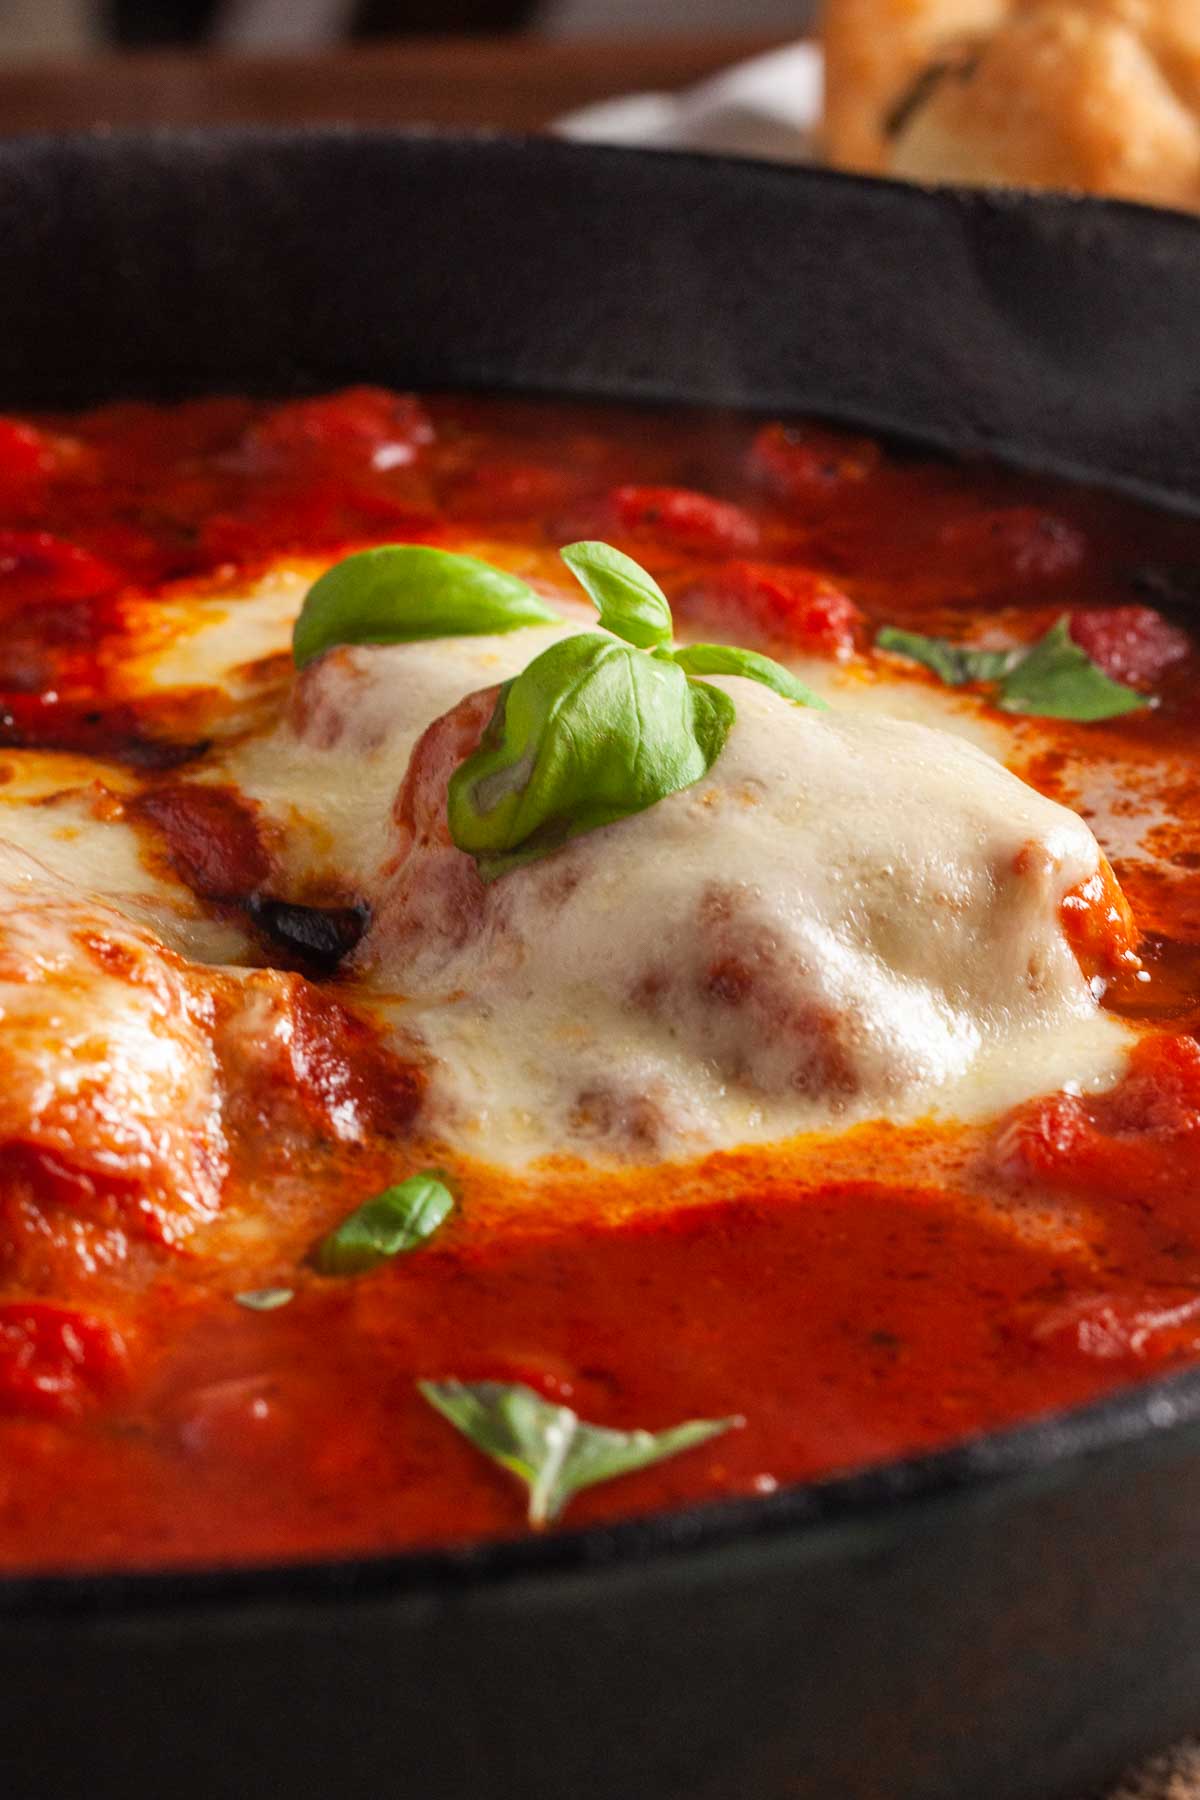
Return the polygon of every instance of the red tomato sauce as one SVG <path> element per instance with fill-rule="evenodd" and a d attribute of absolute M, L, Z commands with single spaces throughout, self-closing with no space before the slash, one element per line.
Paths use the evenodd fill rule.
<path fill-rule="evenodd" d="M 1200 1356 L 1200 662 L 1187 622 L 1200 596 L 1200 528 L 1088 490 L 920 454 L 822 426 L 518 400 L 404 396 L 365 387 L 317 400 L 114 406 L 84 415 L 0 420 L 0 750 L 95 759 L 124 784 L 103 802 L 144 831 L 146 864 L 172 869 L 212 921 L 241 921 L 274 1046 L 227 1098 L 221 1215 L 178 1234 L 147 1229 L 157 1201 L 131 1178 L 104 1190 L 36 1144 L 0 1144 L 0 1570 L 136 1566 L 355 1553 L 525 1531 L 521 1490 L 421 1400 L 419 1378 L 519 1383 L 618 1430 L 736 1416 L 740 1424 L 693 1451 L 581 1492 L 565 1513 L 572 1526 L 843 1472 L 1067 1406 Z M 1013 766 L 1046 792 L 1090 813 L 1087 775 L 1108 758 L 1153 814 L 1153 854 L 1101 837 L 1133 913 L 1142 965 L 1117 969 L 1107 1003 L 1147 1031 L 1110 1094 L 1047 1096 L 986 1127 L 860 1128 L 841 1145 L 730 1153 L 682 1169 L 550 1170 L 537 1208 L 522 1207 L 522 1178 L 452 1159 L 457 1211 L 430 1244 L 360 1277 L 320 1277 L 308 1253 L 349 1209 L 413 1166 L 420 1074 L 382 1045 L 335 969 L 362 922 L 343 906 L 316 945 L 269 895 L 276 844 L 235 790 L 183 781 L 206 756 L 206 702 L 130 693 L 126 672 L 187 593 L 229 594 L 281 556 L 324 559 L 369 542 L 416 541 L 497 553 L 544 574 L 560 543 L 605 536 L 655 573 L 685 626 L 764 650 L 853 662 L 885 624 L 961 637 L 987 629 L 1031 641 L 1065 612 L 1073 638 L 1113 677 L 1155 696 L 1154 709 L 1093 725 L 1014 727 Z M 295 1290 L 277 1311 L 246 1311 L 233 1295 L 275 1285 Z M 236 992 L 217 983 L 203 1004 L 216 1033 Z M 285 657 L 260 669 L 268 697 L 291 681 Z"/>

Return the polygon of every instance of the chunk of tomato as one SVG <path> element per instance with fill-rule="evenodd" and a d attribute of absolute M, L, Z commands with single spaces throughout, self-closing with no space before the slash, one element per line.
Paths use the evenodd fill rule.
<path fill-rule="evenodd" d="M 825 503 L 865 482 L 881 463 L 881 449 L 875 442 L 816 426 L 792 426 L 776 423 L 761 428 L 751 446 L 749 465 L 751 476 L 784 500 L 800 506 Z"/>
<path fill-rule="evenodd" d="M 324 397 L 289 402 L 270 409 L 249 429 L 246 446 L 271 458 L 334 461 L 343 464 L 365 465 L 382 470 L 412 462 L 421 446 L 433 440 L 433 426 L 423 406 L 415 397 L 366 386 L 358 386 Z"/>
<path fill-rule="evenodd" d="M 127 1364 L 127 1347 L 121 1334 L 106 1321 L 79 1311 L 33 1300 L 0 1305 L 0 1413 L 54 1418 L 75 1416 L 113 1390 L 120 1382 Z"/>
<path fill-rule="evenodd" d="M 1135 687 L 1149 688 L 1173 665 L 1187 656 L 1191 647 L 1188 633 L 1170 623 L 1153 608 L 1137 605 L 1073 611 L 1069 623 L 1070 634 L 1075 643 L 1113 679 Z"/>
<path fill-rule="evenodd" d="M 432 514 L 416 510 L 382 489 L 366 483 L 322 478 L 260 486 L 250 491 L 244 502 L 209 516 L 198 533 L 201 558 L 217 562 L 247 563 L 288 551 L 328 551 L 360 543 L 385 540 L 423 542 L 437 535 L 438 525 Z"/>
<path fill-rule="evenodd" d="M 182 783 L 152 789 L 142 796 L 137 810 L 163 832 L 172 866 L 195 893 L 214 900 L 243 900 L 264 886 L 273 866 L 256 810 L 235 788 L 213 784 Z"/>
<path fill-rule="evenodd" d="M 15 606 L 60 600 L 88 599 L 113 590 L 121 581 L 121 572 L 106 560 L 77 545 L 46 532 L 0 528 L 0 606 Z"/>
<path fill-rule="evenodd" d="M 674 550 L 698 554 L 726 554 L 755 548 L 759 534 L 757 522 L 740 507 L 695 490 L 668 486 L 623 485 L 611 490 L 602 506 L 601 528 L 610 529 L 616 536 L 651 539 Z"/>
<path fill-rule="evenodd" d="M 9 417 L 0 417 L 0 502 L 26 498 L 31 493 L 40 491 L 54 464 L 53 446 L 43 433 L 27 422 Z"/>
<path fill-rule="evenodd" d="M 1109 1093 L 1093 1096 L 1058 1093 L 1020 1108 L 1000 1135 L 1000 1158 L 1010 1172 L 1054 1188 L 1083 1193 L 1098 1189 L 1166 1213 L 1179 1205 L 1183 1224 L 1200 1226 L 1200 1210 L 1189 1200 L 1200 1172 L 1200 1046 L 1191 1036 L 1159 1034 L 1144 1038 L 1133 1047 L 1125 1076 Z"/>
<path fill-rule="evenodd" d="M 979 591 L 1015 583 L 1025 588 L 1049 586 L 1077 572 L 1086 557 L 1087 545 L 1084 535 L 1065 519 L 1037 507 L 1026 505 L 1004 505 L 970 512 L 944 522 L 937 531 L 936 546 L 948 572 Z"/>
<path fill-rule="evenodd" d="M 446 494 L 455 513 L 478 519 L 538 519 L 560 513 L 578 499 L 582 478 L 574 469 L 492 455 L 446 481 Z"/>
<path fill-rule="evenodd" d="M 842 658 L 850 654 L 863 616 L 855 603 L 830 580 L 814 570 L 771 563 L 731 561 L 685 591 L 675 605 L 679 617 L 727 630 L 740 640 L 749 636 L 815 656 Z"/>

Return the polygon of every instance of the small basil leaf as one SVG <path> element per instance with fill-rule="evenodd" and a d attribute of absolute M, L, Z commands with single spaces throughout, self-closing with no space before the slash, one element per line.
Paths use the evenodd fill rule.
<path fill-rule="evenodd" d="M 775 660 L 750 650 L 718 644 L 692 644 L 669 651 L 670 658 L 689 675 L 737 675 L 756 681 L 794 703 L 817 709 L 827 709 L 827 703 Z"/>
<path fill-rule="evenodd" d="M 1064 614 L 1001 680 L 997 702 L 1004 711 L 1026 715 L 1093 722 L 1144 709 L 1148 704 L 1146 697 L 1107 676 L 1070 637 L 1068 617 Z"/>
<path fill-rule="evenodd" d="M 595 634 L 579 634 L 554 643 L 503 689 L 479 747 L 455 772 L 448 787 L 448 820 L 452 840 L 474 858 L 485 882 L 549 854 L 573 838 L 637 813 L 701 779 L 717 760 L 735 716 L 734 704 L 719 690 L 689 680 L 678 666 Z"/>
<path fill-rule="evenodd" d="M 877 633 L 876 646 L 906 655 L 924 664 L 950 686 L 976 681 L 996 683 L 995 703 L 1002 709 L 1017 714 L 1092 722 L 1143 709 L 1149 704 L 1144 696 L 1107 676 L 1070 637 L 1068 616 L 1064 614 L 1032 648 L 997 651 L 974 650 L 945 640 L 889 627 Z"/>
<path fill-rule="evenodd" d="M 447 1380 L 417 1382 L 423 1398 L 484 1454 L 514 1474 L 529 1489 L 529 1523 L 537 1528 L 556 1520 L 572 1497 L 587 1487 L 647 1467 L 699 1445 L 744 1422 L 739 1418 L 692 1420 L 656 1433 L 640 1430 L 625 1432 L 585 1423 L 571 1408 L 548 1401 L 527 1386 L 485 1381 L 470 1384 Z"/>
<path fill-rule="evenodd" d="M 958 686 L 974 681 L 991 681 L 1000 679 L 1019 656 L 1019 651 L 1009 650 L 994 651 L 975 649 L 940 638 L 887 626 L 876 635 L 876 647 L 903 655 L 926 666 L 947 685 Z"/>
<path fill-rule="evenodd" d="M 562 548 L 559 553 L 596 605 L 602 625 L 617 636 L 643 650 L 670 643 L 674 628 L 668 599 L 655 581 L 636 561 L 610 545 L 597 541 L 581 541 Z"/>
<path fill-rule="evenodd" d="M 454 1200 L 448 1188 L 435 1171 L 424 1171 L 388 1188 L 359 1206 L 317 1246 L 312 1259 L 319 1272 L 326 1275 L 353 1275 L 368 1271 L 388 1259 L 415 1249 L 438 1229 L 453 1210 Z"/>
<path fill-rule="evenodd" d="M 338 644 L 397 643 L 456 636 L 501 633 L 527 626 L 556 622 L 556 616 L 527 583 L 476 558 L 423 545 L 398 544 L 355 552 L 330 568 L 309 589 L 293 631 L 293 656 L 301 669 L 328 648 Z"/>
<path fill-rule="evenodd" d="M 294 1290 L 286 1287 L 269 1287 L 261 1289 L 243 1291 L 233 1296 L 236 1303 L 249 1310 L 266 1312 L 275 1310 L 288 1304 L 294 1297 Z"/>

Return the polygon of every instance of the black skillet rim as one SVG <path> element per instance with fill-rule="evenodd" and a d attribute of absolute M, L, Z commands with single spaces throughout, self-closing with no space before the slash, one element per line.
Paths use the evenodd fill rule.
<path fill-rule="evenodd" d="M 93 1619 L 269 1603 L 314 1605 L 478 1588 L 516 1580 L 602 1574 L 610 1568 L 640 1568 L 789 1537 L 813 1541 L 823 1532 L 912 1516 L 930 1502 L 1021 1485 L 1077 1462 L 1160 1445 L 1200 1422 L 1200 1369 L 1198 1365 L 1125 1387 L 1086 1405 L 1054 1411 L 1005 1429 L 976 1435 L 935 1450 L 810 1482 L 789 1484 L 770 1494 L 709 1501 L 609 1524 L 547 1535 L 490 1539 L 458 1546 L 260 1563 L 49 1573 L 0 1577 L 0 1630 L 15 1619 Z"/>
<path fill-rule="evenodd" d="M 1092 1403 L 1055 1411 L 925 1452 L 810 1482 L 789 1484 L 770 1494 L 711 1501 L 595 1527 L 448 1547 L 258 1563 L 39 1573 L 31 1576 L 0 1574 L 0 1626 L 34 1620 L 96 1620 L 261 1605 L 307 1606 L 476 1588 L 507 1582 L 638 1568 L 783 1538 L 815 1539 L 821 1531 L 913 1514 L 926 1503 L 1010 1486 L 1051 1473 L 1061 1465 L 1167 1440 L 1200 1421 L 1199 1365 L 1120 1388 Z M 322 141 L 391 140 L 483 150 L 492 145 L 556 155 L 648 160 L 665 154 L 652 149 L 594 145 L 492 131 L 442 131 L 432 127 L 263 127 L 235 124 L 216 128 L 131 127 L 0 139 L 0 160 L 65 150 L 223 146 L 260 142 L 279 146 Z M 1037 206 L 1050 210 L 1146 213 L 1136 202 L 1060 193 L 1033 196 L 1010 189 L 919 188 L 954 205 Z M 672 151 L 672 161 L 756 166 L 767 177 L 794 172 L 747 157 Z M 1180 511 L 1179 499 L 1119 477 L 1102 484 L 1150 505 Z M 1097 482 L 1096 472 L 1057 461 L 1026 461 L 1023 466 L 1058 479 Z M 911 185 L 824 168 L 825 181 L 901 190 Z M 1197 230 L 1200 220 L 1169 209 L 1154 209 L 1167 229 Z M 883 419 L 846 420 L 884 433 L 897 428 Z M 667 396 L 613 396 L 627 404 L 654 404 Z M 999 444 L 987 451 L 999 461 L 1017 460 Z M 921 440 L 931 449 L 953 450 L 934 435 Z"/>
<path fill-rule="evenodd" d="M 492 127 L 445 127 L 413 121 L 392 126 L 328 121 L 310 125 L 231 122 L 215 126 L 148 123 L 0 136 L 0 175 L 27 162 L 51 165 L 56 158 L 96 157 L 114 161 L 132 152 L 153 158 L 179 151 L 199 172 L 228 153 L 258 149 L 283 154 L 362 147 L 373 152 L 404 145 L 415 152 L 443 150 L 468 162 L 492 153 L 540 164 L 587 167 L 595 164 L 674 165 L 683 170 L 727 171 L 770 188 L 796 182 L 880 195 L 901 206 L 920 202 L 942 210 L 953 223 L 974 217 L 1000 220 L 1029 210 L 1089 235 L 1109 218 L 1126 218 L 1134 232 L 1149 230 L 1173 247 L 1181 241 L 1200 258 L 1200 214 L 1123 198 L 1073 191 L 910 181 L 811 162 L 784 162 L 743 154 L 591 142 L 547 132 L 515 132 Z M 1149 508 L 1200 517 L 1200 492 L 1186 492 L 1126 471 L 1099 471 L 1094 463 L 1058 451 L 1029 449 L 1001 434 L 961 435 L 931 423 L 915 432 L 910 420 L 878 406 L 851 403 L 835 410 L 806 405 L 795 410 L 888 438 L 915 442 L 937 455 L 981 456 L 1005 466 L 1070 484 L 1095 485 Z M 488 367 L 445 385 L 467 392 L 489 391 L 633 406 L 723 407 L 765 417 L 778 410 L 773 401 L 744 399 L 711 401 L 680 395 L 671 383 L 627 383 L 618 391 L 584 382 L 576 387 L 524 376 L 515 383 Z M 307 372 L 297 381 L 240 384 L 243 391 L 257 395 L 313 392 Z M 73 404 L 59 396 L 29 402 L 28 411 L 55 410 Z M 187 381 L 162 396 L 173 401 L 193 391 Z M 135 385 L 131 398 L 148 397 Z"/>

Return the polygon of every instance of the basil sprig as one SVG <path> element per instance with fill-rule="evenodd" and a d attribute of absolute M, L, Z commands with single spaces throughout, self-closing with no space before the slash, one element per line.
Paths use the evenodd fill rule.
<path fill-rule="evenodd" d="M 564 547 L 559 554 L 596 605 L 603 626 L 627 642 L 645 650 L 671 644 L 673 621 L 668 599 L 653 578 L 630 557 L 610 545 L 596 541 L 582 541 Z"/>
<path fill-rule="evenodd" d="M 503 689 L 477 751 L 455 770 L 448 789 L 448 823 L 454 844 L 474 857 L 486 882 L 549 854 L 573 838 L 636 813 L 704 777 L 719 755 L 735 717 L 734 705 L 724 692 L 690 680 L 678 666 L 596 634 L 579 634 L 551 646 Z"/>
<path fill-rule="evenodd" d="M 332 1276 L 354 1275 L 369 1271 L 390 1258 L 411 1251 L 432 1236 L 453 1210 L 454 1198 L 438 1172 L 426 1170 L 388 1188 L 359 1206 L 333 1231 L 320 1242 L 311 1258 L 319 1273 Z"/>
<path fill-rule="evenodd" d="M 680 647 L 670 652 L 671 659 L 689 675 L 735 675 L 754 680 L 792 702 L 814 709 L 827 709 L 827 703 L 791 673 L 785 666 L 766 656 L 750 650 L 719 644 L 693 644 Z"/>
<path fill-rule="evenodd" d="M 457 636 L 502 633 L 527 626 L 557 622 L 557 617 L 526 582 L 479 559 L 423 545 L 398 544 L 355 552 L 330 568 L 309 589 L 293 630 L 293 656 L 301 669 L 330 647 L 342 644 L 387 644 Z"/>
<path fill-rule="evenodd" d="M 529 1489 L 528 1520 L 536 1529 L 556 1520 L 572 1497 L 588 1487 L 645 1468 L 704 1443 L 745 1422 L 736 1417 L 713 1420 L 691 1420 L 659 1432 L 640 1430 L 625 1432 L 583 1422 L 571 1408 L 548 1401 L 527 1386 L 486 1381 L 466 1384 L 456 1380 L 423 1381 L 416 1384 L 423 1398 L 479 1450 L 516 1476 Z"/>
<path fill-rule="evenodd" d="M 1013 714 L 1093 722 L 1147 708 L 1147 697 L 1109 677 L 1070 636 L 1069 617 L 1064 613 L 1032 647 L 995 651 L 974 649 L 924 634 L 888 627 L 877 633 L 877 647 L 902 654 L 926 666 L 947 685 L 959 686 L 969 682 L 994 683 L 996 706 Z"/>
<path fill-rule="evenodd" d="M 720 644 L 694 644 L 672 648 L 673 620 L 667 597 L 646 570 L 624 553 L 600 541 L 583 541 L 563 547 L 559 554 L 584 587 L 600 613 L 600 623 L 613 634 L 637 648 L 650 650 L 657 659 L 678 665 L 690 676 L 713 674 L 735 675 L 756 681 L 797 704 L 823 709 L 827 704 L 781 664 L 757 652 Z"/>
<path fill-rule="evenodd" d="M 503 687 L 478 749 L 450 777 L 447 821 L 455 845 L 473 856 L 485 882 L 551 853 L 573 838 L 632 815 L 701 779 L 714 766 L 736 716 L 734 703 L 725 692 L 695 678 L 703 673 L 735 674 L 757 681 L 796 703 L 817 707 L 825 704 L 781 665 L 754 652 L 714 644 L 669 648 L 673 625 L 669 604 L 658 585 L 631 558 L 601 542 L 568 545 L 560 554 L 590 594 L 613 637 L 582 633 L 553 644 Z"/>

